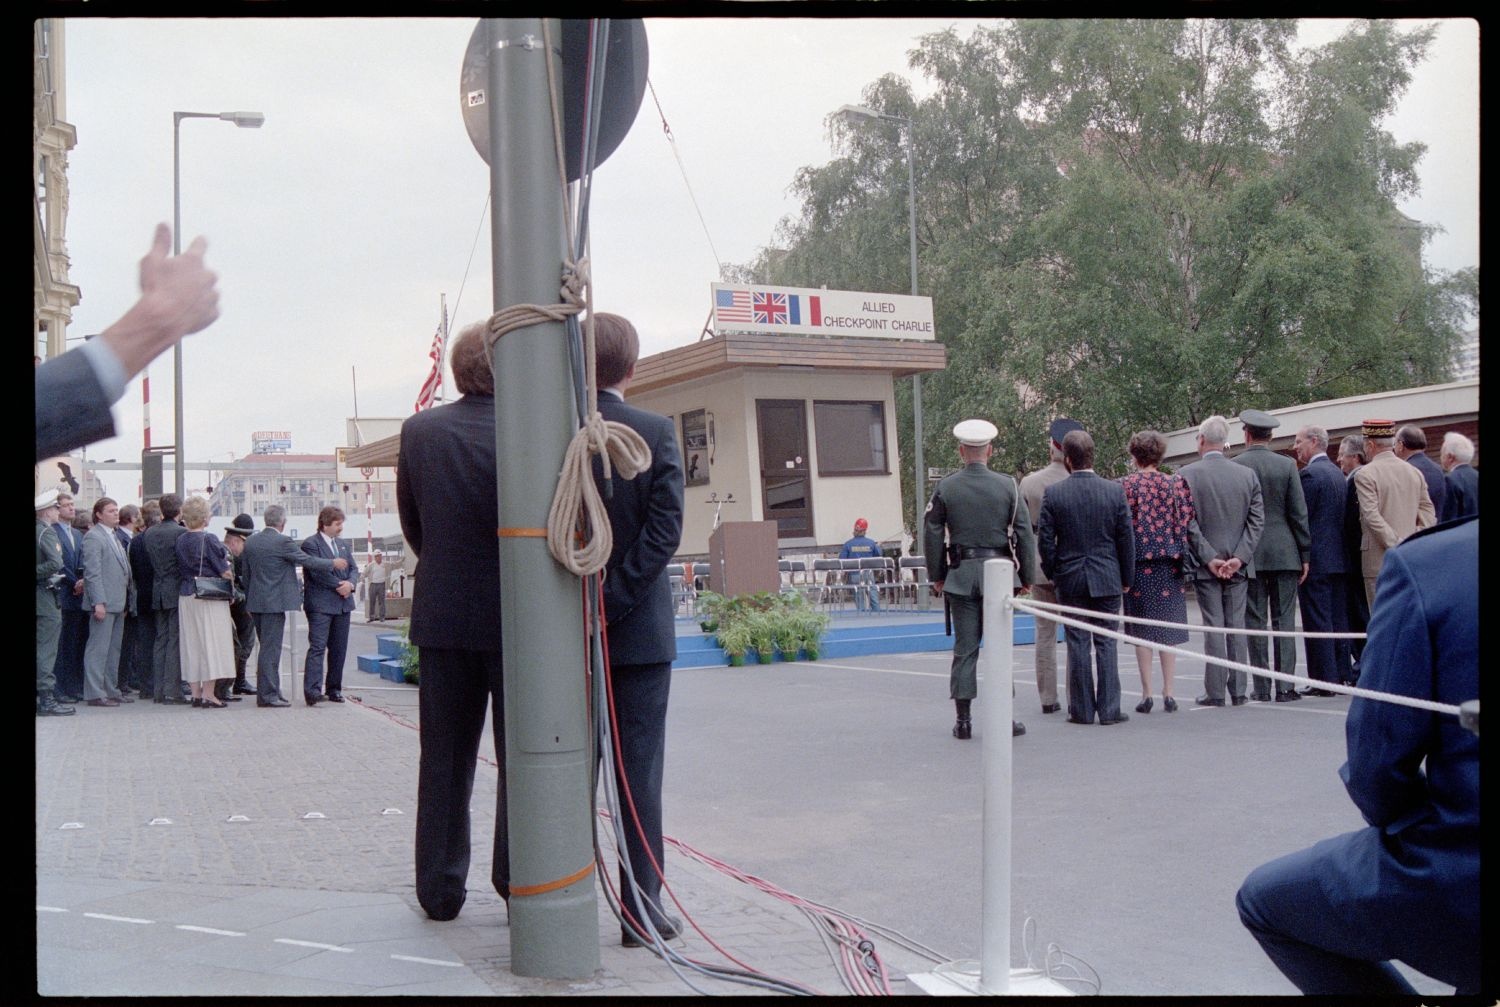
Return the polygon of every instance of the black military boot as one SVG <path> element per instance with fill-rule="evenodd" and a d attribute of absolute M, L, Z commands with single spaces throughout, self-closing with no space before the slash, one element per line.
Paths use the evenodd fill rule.
<path fill-rule="evenodd" d="M 956 722 L 952 732 L 955 738 L 961 740 L 970 740 L 972 736 L 972 729 L 970 713 L 971 700 L 959 699 L 955 701 L 957 715 Z"/>

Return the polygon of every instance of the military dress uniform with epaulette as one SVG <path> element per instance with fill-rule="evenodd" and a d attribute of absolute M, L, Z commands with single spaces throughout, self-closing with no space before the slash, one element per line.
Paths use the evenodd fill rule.
<path fill-rule="evenodd" d="M 952 616 L 955 644 L 950 676 L 950 696 L 957 702 L 959 715 L 954 736 L 967 738 L 969 702 L 977 695 L 977 658 L 982 635 L 983 567 L 987 559 L 1002 558 L 1018 562 L 1022 583 L 1028 585 L 1040 578 L 1035 566 L 1036 553 L 1031 520 L 1015 480 L 990 470 L 984 462 L 972 462 L 939 482 L 927 506 L 924 522 L 924 548 L 929 579 L 943 584 L 943 592 Z M 1007 538 L 1007 529 L 1013 526 L 1020 558 L 1011 556 Z M 961 424 L 954 431 L 961 441 L 967 440 L 959 431 L 967 424 Z M 1015 734 L 1025 730 L 1016 725 Z"/>

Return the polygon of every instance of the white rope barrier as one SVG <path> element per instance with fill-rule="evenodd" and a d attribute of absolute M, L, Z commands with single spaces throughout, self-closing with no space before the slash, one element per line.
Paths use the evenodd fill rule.
<path fill-rule="evenodd" d="M 1295 684 L 1299 683 L 1326 690 L 1454 716 L 1461 714 L 1458 706 L 1290 675 L 1282 672 L 1219 658 L 1177 647 L 1136 638 L 1061 614 L 1061 610 L 1085 613 L 1091 617 L 1113 621 L 1145 622 L 1188 630 L 1303 636 L 1315 635 L 1282 631 L 1262 631 L 1212 627 L 1142 620 L 1117 614 L 1038 602 L 1024 597 L 1005 597 L 1005 603 L 1020 610 L 1043 614 L 1053 621 L 1137 646 L 1144 646 L 1159 652 L 1168 652 L 1225 668 Z M 1325 637 L 1346 637 L 1348 634 L 1316 634 Z"/>
<path fill-rule="evenodd" d="M 1357 640 L 1366 638 L 1366 634 L 1358 633 L 1316 632 L 1209 626 L 1177 623 L 1118 614 L 1110 617 L 1122 622 L 1210 633 L 1275 637 L 1287 637 L 1321 639 L 1340 639 Z M 1085 616 L 1096 616 L 1098 611 L 1022 598 L 1034 615 L 1041 614 L 1049 618 L 1052 611 L 1079 614 Z"/>

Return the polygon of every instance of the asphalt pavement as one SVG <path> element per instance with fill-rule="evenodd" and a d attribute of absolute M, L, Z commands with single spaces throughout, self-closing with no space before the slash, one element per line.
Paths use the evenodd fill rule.
<path fill-rule="evenodd" d="M 430 922 L 414 901 L 411 864 L 417 766 L 416 689 L 355 670 L 355 654 L 373 652 L 378 626 L 355 625 L 345 675 L 346 704 L 259 710 L 251 699 L 219 712 L 138 703 L 36 721 L 36 992 L 45 995 L 673 995 L 695 991 L 648 951 L 619 947 L 616 925 L 600 898 L 600 971 L 577 981 L 529 979 L 511 974 L 506 909 L 487 882 L 496 785 L 494 765 L 481 763 L 472 804 L 474 847 L 466 907 L 455 922 Z M 1080 726 L 1038 711 L 1030 646 L 1015 649 L 1015 707 L 1029 732 L 1014 741 L 1012 966 L 1051 961 L 1098 978 L 1101 993 L 1127 995 L 1258 995 L 1295 993 L 1240 925 L 1232 901 L 1240 880 L 1260 862 L 1362 824 L 1339 782 L 1346 698 L 1198 709 L 1202 662 L 1180 662 L 1177 713 L 1133 714 L 1122 726 Z M 902 976 L 979 954 L 981 757 L 993 727 L 977 715 L 973 742 L 953 740 L 944 653 L 679 670 L 674 674 L 666 762 L 665 831 L 685 845 L 798 895 L 897 930 L 937 952 L 935 960 L 877 938 L 895 993 L 916 992 Z M 830 993 L 843 992 L 837 971 L 805 914 L 669 847 L 666 875 L 687 913 L 712 939 L 753 968 Z M 689 956 L 721 962 L 706 937 L 692 931 L 676 945 Z M 1132 654 L 1120 655 L 1126 711 L 1140 693 Z M 701 977 L 693 985 L 710 994 L 754 991 Z M 1420 993 L 1442 995 L 1448 987 L 1408 972 Z"/>

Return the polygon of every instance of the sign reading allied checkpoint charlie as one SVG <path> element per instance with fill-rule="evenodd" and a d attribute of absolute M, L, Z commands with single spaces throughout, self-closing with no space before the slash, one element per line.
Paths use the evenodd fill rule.
<path fill-rule="evenodd" d="M 931 297 L 817 289 L 712 283 L 715 332 L 751 332 L 930 340 L 935 338 Z"/>

